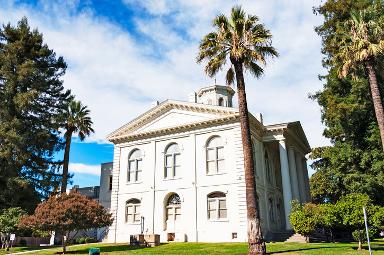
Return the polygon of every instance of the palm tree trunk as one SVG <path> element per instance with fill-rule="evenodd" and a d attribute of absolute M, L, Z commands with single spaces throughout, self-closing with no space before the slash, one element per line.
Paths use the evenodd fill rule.
<path fill-rule="evenodd" d="M 68 178 L 69 157 L 70 152 L 71 140 L 72 135 L 72 131 L 67 131 L 65 146 L 64 158 L 63 165 L 62 181 L 61 190 L 61 194 L 66 193 Z"/>
<path fill-rule="evenodd" d="M 257 198 L 255 176 L 254 171 L 252 147 L 251 140 L 249 120 L 246 97 L 245 86 L 243 72 L 243 64 L 240 62 L 233 62 L 236 75 L 238 95 L 239 110 L 242 140 L 244 159 L 245 180 L 246 188 L 247 217 L 248 227 L 247 231 L 248 233 L 249 255 L 262 254 L 266 254 L 266 249 L 261 230 L 259 211 L 257 207 Z"/>
<path fill-rule="evenodd" d="M 369 80 L 371 93 L 374 107 L 375 113 L 379 128 L 380 132 L 382 147 L 383 151 L 384 149 L 384 113 L 382 101 L 378 84 L 375 71 L 371 63 L 367 61 L 366 66 L 368 73 Z"/>

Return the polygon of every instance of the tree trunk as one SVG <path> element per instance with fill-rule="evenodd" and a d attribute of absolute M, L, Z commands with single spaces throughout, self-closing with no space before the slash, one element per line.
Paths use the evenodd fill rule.
<path fill-rule="evenodd" d="M 66 252 L 66 247 L 67 237 L 67 233 L 63 233 L 62 236 L 62 246 L 63 254 L 67 253 Z"/>
<path fill-rule="evenodd" d="M 67 133 L 65 145 L 64 159 L 63 164 L 62 182 L 61 189 L 61 194 L 66 193 L 68 177 L 69 158 L 71 142 L 72 132 L 71 130 L 68 130 Z"/>
<path fill-rule="evenodd" d="M 358 242 L 358 249 L 357 250 L 361 251 L 362 249 L 362 242 L 360 239 Z"/>
<path fill-rule="evenodd" d="M 376 117 L 378 124 L 380 132 L 382 149 L 384 150 L 384 113 L 382 101 L 378 84 L 375 71 L 373 67 L 370 62 L 366 62 L 366 66 L 368 73 L 369 80 L 371 93 Z"/>
<path fill-rule="evenodd" d="M 247 232 L 248 232 L 249 255 L 262 254 L 266 254 L 266 247 L 262 235 L 259 211 L 257 207 L 257 202 L 255 174 L 253 162 L 253 156 L 248 112 L 247 105 L 245 87 L 243 72 L 243 62 L 233 61 L 236 75 L 238 95 L 239 110 L 242 140 L 244 160 L 245 179 L 246 189 L 247 216 L 248 226 Z"/>

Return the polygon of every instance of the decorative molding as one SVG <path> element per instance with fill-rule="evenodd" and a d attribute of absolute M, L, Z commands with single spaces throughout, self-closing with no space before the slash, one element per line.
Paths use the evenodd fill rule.
<path fill-rule="evenodd" d="M 205 121 L 191 123 L 183 125 L 171 127 L 155 130 L 138 133 L 128 133 L 120 135 L 116 135 L 107 139 L 115 144 L 132 141 L 135 140 L 148 138 L 170 134 L 178 132 L 184 132 L 196 129 L 198 129 L 225 124 L 230 124 L 239 121 L 239 114 L 233 114 L 223 117 Z"/>
<path fill-rule="evenodd" d="M 127 133 L 132 132 L 149 123 L 153 120 L 164 114 L 164 113 L 174 109 L 191 111 L 192 112 L 206 113 L 215 114 L 219 116 L 224 116 L 233 114 L 238 113 L 238 110 L 234 108 L 209 105 L 188 102 L 184 102 L 172 100 L 166 100 L 159 105 L 138 116 L 138 117 L 129 122 L 107 136 L 107 140 L 114 140 L 115 138 Z"/>

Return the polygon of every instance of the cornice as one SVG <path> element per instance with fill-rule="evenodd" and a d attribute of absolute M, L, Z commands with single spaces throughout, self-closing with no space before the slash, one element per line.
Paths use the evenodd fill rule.
<path fill-rule="evenodd" d="M 234 108 L 201 104 L 196 103 L 184 102 L 172 100 L 166 100 L 159 105 L 138 116 L 138 117 L 124 125 L 118 129 L 107 136 L 107 140 L 112 140 L 116 137 L 118 137 L 126 133 L 132 132 L 138 129 L 164 114 L 166 112 L 175 109 L 191 111 L 191 112 L 208 113 L 215 114 L 220 116 L 224 116 L 234 114 L 238 112 L 238 110 Z"/>
<path fill-rule="evenodd" d="M 141 139 L 152 138 L 152 137 L 161 136 L 174 133 L 186 132 L 192 130 L 205 128 L 218 125 L 235 123 L 235 122 L 239 121 L 239 114 L 235 113 L 227 116 L 210 120 L 192 123 L 188 123 L 188 124 L 171 127 L 155 130 L 138 133 L 128 133 L 120 135 L 116 135 L 107 139 L 115 144 Z"/>

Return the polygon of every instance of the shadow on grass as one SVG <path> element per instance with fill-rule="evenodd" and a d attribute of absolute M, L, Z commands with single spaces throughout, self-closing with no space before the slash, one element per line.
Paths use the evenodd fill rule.
<path fill-rule="evenodd" d="M 126 251 L 133 250 L 146 249 L 150 249 L 153 247 L 144 247 L 127 245 L 123 245 L 105 246 L 99 246 L 96 244 L 91 246 L 90 246 L 80 249 L 72 251 L 71 250 L 67 250 L 66 254 L 88 254 L 89 249 L 92 248 L 100 248 L 100 253 L 113 252 Z M 161 243 L 160 246 L 166 245 L 168 243 Z M 60 252 L 55 253 L 57 254 L 62 254 L 61 250 Z"/>
<path fill-rule="evenodd" d="M 297 249 L 293 248 L 294 249 L 289 249 L 282 251 L 267 252 L 267 254 L 279 254 L 283 253 L 294 252 L 308 250 L 326 249 L 336 248 L 334 247 L 326 247 L 322 246 L 320 247 L 315 247 L 301 248 Z"/>

